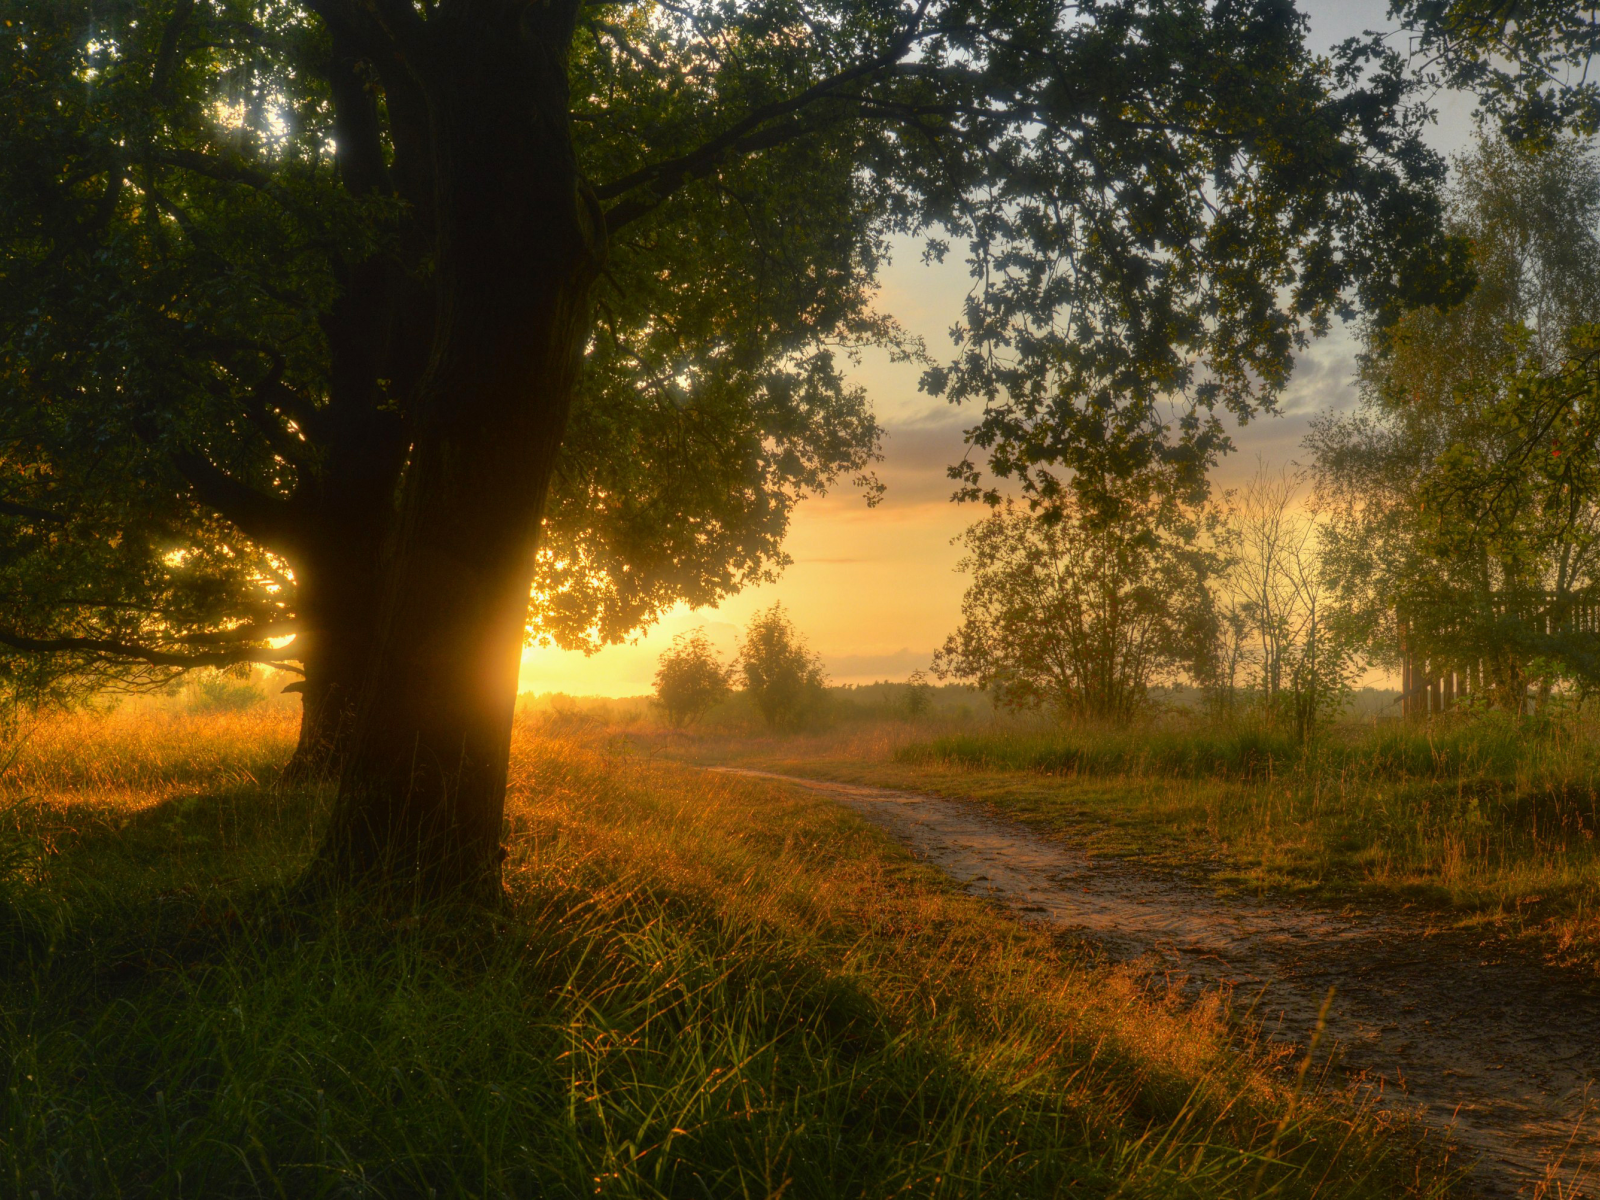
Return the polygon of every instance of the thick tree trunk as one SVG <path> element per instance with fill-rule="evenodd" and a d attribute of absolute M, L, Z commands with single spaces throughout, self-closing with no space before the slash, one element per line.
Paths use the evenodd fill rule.
<path fill-rule="evenodd" d="M 539 525 L 589 332 L 589 293 L 603 242 L 598 211 L 581 186 L 567 133 L 562 34 L 530 30 L 525 21 L 509 30 L 461 27 L 425 64 L 436 203 L 438 296 L 432 356 L 410 419 L 411 444 L 396 526 L 385 549 L 380 597 L 334 810 L 318 869 L 341 882 L 371 881 L 422 894 L 497 895 L 511 727 Z"/>
<path fill-rule="evenodd" d="M 513 713 L 539 519 L 561 437 L 583 339 L 583 288 L 575 287 L 546 318 L 539 401 L 516 419 L 455 426 L 419 444 L 408 472 L 400 536 L 390 568 L 373 653 L 353 723 L 338 799 L 323 858 L 339 878 L 378 878 L 430 893 L 461 891 L 489 894 L 498 889 L 501 828 Z"/>
<path fill-rule="evenodd" d="M 290 782 L 310 782 L 340 777 L 365 676 L 370 664 L 372 635 L 380 597 L 380 547 L 393 518 L 393 498 L 402 462 L 402 448 L 380 430 L 352 430 L 334 445 L 334 468 L 321 483 L 303 547 L 293 558 L 301 626 L 296 642 L 306 676 L 296 687 L 302 698 L 302 719 L 297 746 L 285 772 Z"/>
<path fill-rule="evenodd" d="M 306 675 L 294 688 L 300 693 L 302 709 L 297 745 L 285 770 L 285 780 L 294 783 L 309 783 L 338 778 L 345 758 L 368 649 L 364 631 L 354 626 L 324 627 L 301 634 L 301 638 L 310 642 L 301 653 Z"/>

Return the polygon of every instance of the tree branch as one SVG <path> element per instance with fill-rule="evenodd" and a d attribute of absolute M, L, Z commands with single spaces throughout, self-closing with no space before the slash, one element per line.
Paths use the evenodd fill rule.
<path fill-rule="evenodd" d="M 241 398 L 219 380 L 209 385 L 215 394 L 235 400 L 275 455 L 297 466 L 308 466 L 312 460 L 311 447 L 286 428 L 274 406 L 289 413 L 289 420 L 295 420 L 294 412 L 310 406 L 282 381 L 286 364 L 282 354 L 270 353 L 272 364 L 267 375 L 259 382 L 250 387 L 248 398 Z"/>
<path fill-rule="evenodd" d="M 704 162 L 700 168 L 686 172 L 671 181 L 669 186 L 653 188 L 644 193 L 619 202 L 604 212 L 607 234 L 611 235 L 660 206 L 687 182 L 711 174 L 727 157 L 738 157 L 784 144 L 816 130 L 815 124 L 795 123 L 788 126 L 761 129 L 731 146 L 724 154 Z"/>
<path fill-rule="evenodd" d="M 158 98 L 164 97 L 173 70 L 178 58 L 178 43 L 184 27 L 192 15 L 196 0 L 179 0 L 163 30 L 151 76 L 151 94 Z"/>
<path fill-rule="evenodd" d="M 333 99 L 337 165 L 345 187 L 353 196 L 390 191 L 390 180 L 384 158 L 376 101 L 365 86 L 360 74 L 360 56 L 348 27 L 341 22 L 328 20 L 333 47 L 328 79 Z"/>
<path fill-rule="evenodd" d="M 216 466 L 202 454 L 194 451 L 181 451 L 172 456 L 173 463 L 194 488 L 202 502 L 213 508 L 252 539 L 267 545 L 293 544 L 292 507 L 288 501 L 265 495 L 238 481 Z"/>
<path fill-rule="evenodd" d="M 299 670 L 284 664 L 294 656 L 291 643 L 276 650 L 258 650 L 242 647 L 236 649 L 187 653 L 167 651 L 118 640 L 74 636 L 42 639 L 28 637 L 0 628 L 0 644 L 28 653 L 84 653 L 100 657 L 144 662 L 150 665 L 186 669 L 205 667 L 226 667 L 248 662 L 277 666 L 283 669 Z"/>
<path fill-rule="evenodd" d="M 68 519 L 59 514 L 27 505 L 9 501 L 0 500 L 0 515 L 32 520 L 64 524 Z"/>
<path fill-rule="evenodd" d="M 154 162 L 199 174 L 216 181 L 241 185 L 260 191 L 281 203 L 287 203 L 282 189 L 270 175 L 256 169 L 243 160 L 218 157 L 198 151 L 173 148 L 155 150 L 149 157 Z"/>
<path fill-rule="evenodd" d="M 626 35 L 626 31 L 612 23 L 596 17 L 589 17 L 586 23 L 593 34 L 604 33 L 608 35 L 623 54 L 641 68 L 658 77 L 666 72 L 665 66 L 650 57 L 643 51 L 633 45 Z"/>
<path fill-rule="evenodd" d="M 272 638 L 296 634 L 297 623 L 281 621 L 265 625 L 248 625 L 216 632 L 190 635 L 177 640 L 189 645 L 202 646 L 216 646 L 229 645 L 250 641 L 264 641 Z"/>
<path fill-rule="evenodd" d="M 791 97 L 756 108 L 719 135 L 686 154 L 651 165 L 596 188 L 595 195 L 601 201 L 616 199 L 640 187 L 651 186 L 655 201 L 635 201 L 615 206 L 606 213 L 608 230 L 617 228 L 652 208 L 691 179 L 706 176 L 728 157 L 748 153 L 778 143 L 764 141 L 757 135 L 771 123 L 796 114 L 833 94 L 852 82 L 896 66 L 915 42 L 917 25 L 913 24 L 885 53 L 824 79 Z"/>

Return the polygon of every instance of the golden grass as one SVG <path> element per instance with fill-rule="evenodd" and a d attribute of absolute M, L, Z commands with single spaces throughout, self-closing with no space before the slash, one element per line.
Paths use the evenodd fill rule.
<path fill-rule="evenodd" d="M 282 892 L 309 855 L 325 794 L 275 789 L 271 776 L 294 731 L 279 715 L 121 715 L 38 730 L 10 780 L 0 906 L 0 1192 L 17 1195 L 726 1196 L 1377 1196 L 1442 1194 L 1446 1176 L 1376 1115 L 1242 1053 L 1219 1005 L 1188 1007 L 956 891 L 850 814 L 824 801 L 639 755 L 614 738 L 557 739 L 519 728 L 509 809 L 508 907 L 500 913 L 361 917 L 359 908 L 286 909 Z"/>

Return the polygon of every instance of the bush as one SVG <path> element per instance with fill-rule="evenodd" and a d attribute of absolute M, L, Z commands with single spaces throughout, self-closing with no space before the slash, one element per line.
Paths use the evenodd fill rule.
<path fill-rule="evenodd" d="M 264 701 L 266 697 L 263 691 L 251 680 L 232 677 L 218 672 L 198 679 L 192 686 L 187 705 L 189 711 L 195 713 L 221 713 L 242 711 Z"/>
<path fill-rule="evenodd" d="M 933 689 L 923 671 L 919 670 L 912 673 L 908 680 L 903 705 L 906 715 L 914 719 L 925 717 L 931 712 L 933 705 Z"/>

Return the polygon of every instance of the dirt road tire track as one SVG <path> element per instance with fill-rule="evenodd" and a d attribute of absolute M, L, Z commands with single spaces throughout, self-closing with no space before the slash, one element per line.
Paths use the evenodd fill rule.
<path fill-rule="evenodd" d="M 1373 1088 L 1381 1103 L 1451 1129 L 1460 1147 L 1478 1158 L 1471 1184 L 1484 1196 L 1600 1197 L 1600 986 L 1547 965 L 1492 937 L 1435 931 L 1402 915 L 1340 914 L 1255 898 L 1223 898 L 1189 880 L 1117 859 L 1095 858 L 970 803 L 939 797 L 735 768 L 712 768 L 726 773 L 780 781 L 829 796 L 875 824 L 972 892 L 1002 902 L 1023 918 L 1081 934 L 1117 960 L 1137 961 L 1153 972 L 1184 977 L 1188 988 L 1231 987 L 1239 997 L 1262 995 L 1254 1013 L 1271 1039 L 1305 1046 L 1330 987 L 1336 992 L 1328 1023 L 1344 1070 Z"/>

